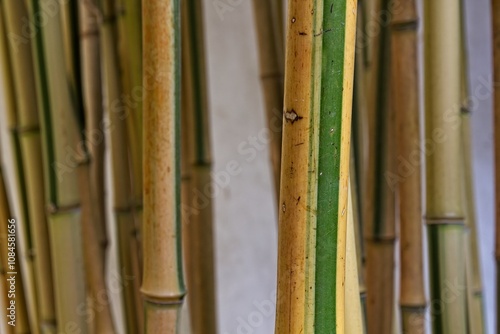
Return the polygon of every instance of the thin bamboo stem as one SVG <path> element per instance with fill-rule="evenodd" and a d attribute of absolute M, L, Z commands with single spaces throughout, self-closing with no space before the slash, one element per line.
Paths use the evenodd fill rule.
<path fill-rule="evenodd" d="M 206 197 L 202 206 L 198 205 L 197 194 L 203 194 L 210 185 L 211 157 L 208 116 L 208 100 L 207 96 L 203 26 L 203 14 L 201 2 L 194 0 L 186 0 L 181 4 L 182 26 L 182 117 L 181 124 L 182 142 L 181 157 L 184 162 L 183 173 L 185 168 L 189 169 L 190 178 L 188 186 L 183 188 L 185 192 L 183 196 L 185 210 L 181 213 L 183 224 L 185 258 L 191 329 L 192 334 L 217 334 L 214 259 L 214 248 L 212 218 L 212 198 Z"/>
<path fill-rule="evenodd" d="M 463 259 L 464 239 L 464 214 L 462 198 L 460 127 L 460 83 L 461 45 L 460 2 L 444 0 L 439 2 L 426 0 L 424 4 L 425 97 L 426 139 L 426 220 L 429 237 L 430 293 L 433 305 L 439 303 L 439 312 L 433 312 L 432 323 L 433 333 L 467 333 L 467 313 L 465 285 L 465 267 Z M 454 298 L 449 298 L 451 288 Z"/>
<path fill-rule="evenodd" d="M 422 165 L 419 146 L 421 141 L 420 130 L 419 91 L 418 39 L 417 32 L 419 21 L 417 10 L 417 2 L 413 0 L 400 2 L 400 10 L 394 13 L 392 24 L 391 93 L 391 101 L 397 117 L 398 158 L 397 165 L 397 186 L 399 193 L 400 249 L 400 309 L 402 320 L 402 329 L 404 333 L 425 333 L 425 310 L 427 305 L 425 291 L 423 255 L 423 234 L 421 173 L 420 169 Z"/>
<path fill-rule="evenodd" d="M 100 64 L 98 8 L 95 2 L 87 0 L 78 3 L 81 61 L 83 107 L 85 123 L 85 129 L 84 138 L 85 142 L 80 152 L 83 157 L 78 168 L 82 211 L 82 232 L 84 240 L 84 255 L 87 283 L 91 305 L 94 312 L 94 316 L 90 325 L 95 333 L 114 333 L 114 326 L 111 314 L 110 303 L 105 281 L 105 247 L 99 237 L 107 239 L 104 215 L 104 190 L 102 186 L 104 182 L 104 145 L 102 141 L 104 137 L 101 127 L 103 118 Z M 100 136 L 101 140 L 95 144 L 87 140 L 96 133 Z"/>
<path fill-rule="evenodd" d="M 388 25 L 380 25 L 380 34 L 373 41 L 371 45 L 372 54 L 369 67 L 364 76 L 366 78 L 367 138 L 364 185 L 363 212 L 364 233 L 366 253 L 367 328 L 372 333 L 391 333 L 394 321 L 394 293 L 395 241 L 396 237 L 395 224 L 395 189 L 393 183 L 388 175 L 394 170 L 395 164 L 395 114 L 389 99 L 390 75 L 390 31 Z M 378 5 L 373 17 L 389 10 L 389 1 L 382 0 Z"/>
<path fill-rule="evenodd" d="M 49 0 L 34 0 L 29 3 L 31 20 L 42 12 L 55 12 L 55 19 L 47 20 L 43 26 L 37 27 L 34 37 L 31 41 L 34 49 L 35 76 L 37 85 L 38 106 L 42 129 L 44 156 L 44 176 L 52 261 L 58 331 L 68 330 L 68 326 L 79 328 L 82 334 L 87 332 L 86 313 L 81 311 L 86 308 L 86 298 L 85 275 L 82 250 L 80 201 L 77 172 L 79 155 L 73 153 L 79 140 L 79 128 L 73 103 L 70 85 L 67 81 L 60 15 L 61 9 L 60 5 Z"/>
<path fill-rule="evenodd" d="M 268 128 L 271 136 L 270 145 L 270 156 L 272 165 L 276 197 L 279 197 L 280 169 L 281 162 L 282 130 L 283 90 L 283 77 L 284 65 L 283 34 L 280 22 L 282 18 L 279 14 L 279 4 L 281 0 L 253 0 L 255 25 L 259 47 L 260 77 Z"/>
<path fill-rule="evenodd" d="M 102 63 L 106 108 L 110 121 L 110 134 L 111 160 L 113 192 L 112 205 L 116 221 L 119 259 L 123 290 L 122 295 L 125 318 L 125 326 L 127 333 L 142 333 L 142 300 L 140 294 L 140 267 L 137 254 L 141 251 L 136 236 L 136 228 L 134 216 L 135 204 L 133 200 L 128 145 L 126 114 L 122 114 L 117 106 L 122 102 L 122 87 L 120 83 L 119 62 L 118 50 L 116 44 L 117 29 L 115 17 L 116 13 L 115 0 L 104 0 L 102 4 L 104 17 L 101 28 L 101 35 Z M 125 278 L 132 278 L 132 282 L 125 282 Z"/>
<path fill-rule="evenodd" d="M 282 163 L 281 170 L 281 186 L 279 207 L 278 274 L 276 333 L 344 333 L 345 325 L 345 290 L 344 292 L 348 183 L 350 148 L 350 124 L 351 118 L 356 19 L 356 1 L 338 1 L 290 0 L 288 6 Z"/>
<path fill-rule="evenodd" d="M 497 319 L 500 319 L 500 296 L 500 85 L 497 83 L 500 83 L 500 0 L 491 0 L 492 12 L 492 31 L 493 39 L 492 43 L 493 49 L 493 70 L 494 76 L 493 80 L 494 98 L 494 138 L 495 170 L 495 206 L 496 210 L 495 214 L 496 228 L 495 255 L 497 264 Z M 497 333 L 500 333 L 500 321 L 497 321 Z"/>
<path fill-rule="evenodd" d="M 181 246 L 180 187 L 179 130 L 180 93 L 180 2 L 176 0 L 144 0 L 143 5 L 143 30 L 143 54 L 144 70 L 143 78 L 144 88 L 144 155 L 143 159 L 144 177 L 144 201 L 143 252 L 144 260 L 142 293 L 144 297 L 145 309 L 145 333 L 177 333 L 179 328 L 179 316 L 185 292 L 183 278 Z"/>
<path fill-rule="evenodd" d="M 10 129 L 14 134 L 18 144 L 16 152 L 23 179 L 20 184 L 20 191 L 26 194 L 26 210 L 28 214 L 26 225 L 29 231 L 32 246 L 31 253 L 34 262 L 35 286 L 36 300 L 35 304 L 37 309 L 38 321 L 32 331 L 51 332 L 55 330 L 55 311 L 52 276 L 52 269 L 48 230 L 45 212 L 45 198 L 43 192 L 43 183 L 42 152 L 40 137 L 39 121 L 35 81 L 24 79 L 34 77 L 33 61 L 30 43 L 17 43 L 12 41 L 9 48 L 12 71 L 13 88 L 16 99 L 16 120 L 10 124 Z M 11 36 L 23 36 L 22 19 L 28 16 L 28 9 L 23 2 L 4 1 L 4 8 L 6 16 L 7 33 Z"/>

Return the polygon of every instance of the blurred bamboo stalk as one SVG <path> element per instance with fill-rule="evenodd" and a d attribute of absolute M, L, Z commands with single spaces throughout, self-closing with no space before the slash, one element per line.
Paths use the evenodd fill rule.
<path fill-rule="evenodd" d="M 14 250 L 15 254 L 14 267 L 10 268 L 8 259 L 10 250 L 13 242 L 9 233 L 9 228 L 10 223 L 14 217 L 11 212 L 7 194 L 3 171 L 0 165 L 0 269 L 0 274 L 2 297 L 0 303 L 2 310 L 6 312 L 2 321 L 5 326 L 6 334 L 30 333 L 30 327 L 24 287 L 25 283 L 18 254 L 20 250 L 18 238 L 20 232 L 18 226 L 19 220 L 15 221 L 16 228 L 15 233 L 16 237 Z M 15 298 L 10 298 L 10 284 L 6 284 L 13 276 L 7 272 L 16 271 L 14 282 Z M 14 319 L 9 317 L 11 304 L 14 300 Z M 3 27 L 0 28 L 2 35 L 4 34 Z M 12 320 L 15 325 L 11 326 Z"/>
<path fill-rule="evenodd" d="M 425 333 L 425 310 L 427 305 L 425 291 L 423 252 L 422 188 L 421 169 L 422 164 L 419 146 L 421 139 L 420 131 L 419 86 L 420 68 L 418 60 L 418 37 L 417 32 L 419 24 L 416 0 L 408 0 L 400 2 L 400 10 L 394 13 L 391 26 L 392 30 L 391 53 L 391 101 L 397 120 L 397 151 L 398 157 L 396 173 L 398 178 L 400 235 L 400 306 L 402 321 L 402 329 L 404 333 Z"/>
<path fill-rule="evenodd" d="M 494 113 L 494 138 L 495 170 L 495 206 L 496 210 L 495 214 L 496 226 L 496 236 L 495 253 L 497 265 L 497 308 L 496 319 L 500 319 L 500 296 L 500 83 L 500 0 L 491 0 L 492 14 L 492 33 L 493 39 L 492 43 L 493 49 L 493 65 Z M 500 333 L 500 321 L 497 321 L 497 333 Z"/>
<path fill-rule="evenodd" d="M 188 187 L 184 187 L 182 219 L 183 225 L 186 274 L 190 315 L 191 330 L 193 334 L 217 334 L 214 260 L 214 248 L 212 218 L 212 197 L 206 196 L 203 200 L 203 205 L 199 205 L 199 199 L 197 194 L 204 194 L 210 185 L 211 157 L 208 111 L 207 82 L 206 78 L 202 3 L 196 0 L 184 0 L 181 6 L 182 38 L 182 117 L 181 121 L 182 145 L 181 158 L 185 161 L 182 171 L 183 175 L 189 173 Z"/>
<path fill-rule="evenodd" d="M 30 5 L 30 19 L 32 20 L 42 12 L 55 12 L 55 19 L 49 20 L 43 25 L 37 26 L 34 37 L 31 41 L 34 49 L 35 75 L 37 86 L 38 106 L 42 129 L 42 142 L 44 150 L 44 176 L 49 225 L 49 232 L 51 249 L 58 330 L 67 330 L 68 326 L 78 327 L 82 333 L 87 333 L 86 313 L 81 310 L 86 308 L 86 288 L 84 279 L 85 275 L 82 250 L 80 199 L 77 171 L 80 156 L 75 151 L 80 137 L 74 101 L 72 100 L 71 87 L 66 75 L 64 48 L 62 43 L 61 10 L 60 5 L 49 0 L 31 0 Z"/>
<path fill-rule="evenodd" d="M 283 19 L 283 10 L 281 0 L 253 0 L 254 16 L 255 21 L 254 25 L 256 29 L 259 47 L 260 77 L 265 109 L 267 118 L 267 124 L 270 135 L 270 155 L 273 172 L 274 182 L 277 199 L 279 196 L 281 160 L 283 97 L 284 62 Z"/>
<path fill-rule="evenodd" d="M 287 42 L 285 72 L 285 86 L 281 186 L 279 206 L 278 277 L 276 334 L 321 333 L 345 333 L 345 270 L 349 160 L 350 156 L 350 137 L 357 1 L 335 1 L 329 0 L 319 3 L 313 0 L 289 0 L 287 25 Z"/>
<path fill-rule="evenodd" d="M 87 284 L 91 306 L 94 311 L 94 317 L 89 325 L 95 333 L 114 333 L 114 328 L 105 278 L 105 247 L 102 243 L 107 237 L 104 215 L 104 146 L 103 142 L 104 134 L 101 127 L 103 119 L 102 102 L 102 92 L 100 66 L 99 34 L 98 9 L 95 2 L 91 0 L 81 0 L 78 4 L 80 48 L 80 67 L 82 82 L 82 98 L 85 125 L 80 147 L 81 158 L 78 169 L 82 211 L 82 234 L 84 241 L 84 255 Z M 101 140 L 94 143 L 91 139 L 96 133 Z"/>
<path fill-rule="evenodd" d="M 483 334 L 485 332 L 484 323 L 482 281 L 481 277 L 480 256 L 477 241 L 478 241 L 474 187 L 473 158 L 471 142 L 472 140 L 470 118 L 469 91 L 467 45 L 467 37 L 465 5 L 465 1 L 461 0 L 461 17 L 462 21 L 461 48 L 462 52 L 461 61 L 461 125 L 462 161 L 463 196 L 465 223 L 465 255 L 467 294 L 468 322 L 468 329 L 469 333 Z"/>
<path fill-rule="evenodd" d="M 372 54 L 368 69 L 364 76 L 366 80 L 367 133 L 367 159 L 364 164 L 365 172 L 363 211 L 364 234 L 366 251 L 367 326 L 370 333 L 391 333 L 393 328 L 394 294 L 395 241 L 396 237 L 395 224 L 395 193 L 397 188 L 388 175 L 395 167 L 395 121 L 395 112 L 392 108 L 389 100 L 390 74 L 390 31 L 388 25 L 380 25 L 380 33 L 371 43 Z M 376 8 L 376 13 L 389 12 L 389 0 L 382 0 Z"/>
<path fill-rule="evenodd" d="M 142 299 L 140 294 L 141 274 L 138 254 L 141 250 L 136 237 L 137 231 L 134 217 L 135 205 L 132 192 L 130 162 L 127 131 L 127 123 L 126 119 L 131 117 L 126 109 L 124 114 L 122 106 L 124 96 L 122 89 L 119 67 L 119 56 L 116 41 L 117 37 L 116 4 L 115 0 L 102 0 L 101 5 L 103 12 L 103 21 L 101 27 L 102 68 L 106 106 L 105 107 L 110 119 L 110 141 L 113 193 L 112 203 L 113 211 L 116 221 L 119 265 L 122 282 L 122 295 L 125 325 L 127 333 L 142 333 L 143 327 L 143 320 Z M 132 278 L 131 282 L 125 281 Z"/>
<path fill-rule="evenodd" d="M 37 323 L 32 323 L 32 331 L 37 332 L 54 332 L 56 323 L 51 257 L 47 222 L 45 213 L 45 199 L 43 191 L 43 183 L 42 152 L 35 81 L 25 79 L 34 77 L 33 59 L 30 42 L 20 43 L 11 39 L 11 44 L 9 45 L 12 88 L 16 101 L 13 109 L 14 117 L 10 119 L 9 126 L 14 135 L 16 144 L 15 149 L 20 181 L 19 191 L 25 194 L 24 209 L 26 213 L 25 222 L 31 245 L 29 253 L 33 260 L 34 299 L 31 300 L 30 311 L 36 313 Z M 28 9 L 23 1 L 6 1 L 3 3 L 7 30 L 6 33 L 10 36 L 23 36 L 23 30 L 22 19 L 28 17 Z"/>
<path fill-rule="evenodd" d="M 143 39 L 144 127 L 144 155 L 143 159 L 144 177 L 144 204 L 143 249 L 144 262 L 142 291 L 145 305 L 145 333 L 178 333 L 180 313 L 185 293 L 182 268 L 180 200 L 180 147 L 179 143 L 180 107 L 180 0 L 144 0 L 143 5 L 143 30 Z"/>
<path fill-rule="evenodd" d="M 467 332 L 467 312 L 465 284 L 465 265 L 463 260 L 464 238 L 464 212 L 462 200 L 461 142 L 460 123 L 461 41 L 460 2 L 449 0 L 437 1 L 425 0 L 424 5 L 424 23 L 425 104 L 426 132 L 425 143 L 427 156 L 426 163 L 426 220 L 428 233 L 430 276 L 430 293 L 432 301 L 440 301 L 439 312 L 433 312 L 432 323 L 433 332 L 445 334 L 449 333 L 458 334 Z M 450 288 L 456 297 L 452 300 L 449 299 Z"/>

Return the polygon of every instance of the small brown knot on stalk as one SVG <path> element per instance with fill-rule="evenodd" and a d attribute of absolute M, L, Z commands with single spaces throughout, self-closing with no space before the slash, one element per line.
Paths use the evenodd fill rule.
<path fill-rule="evenodd" d="M 304 117 L 299 116 L 294 109 L 291 109 L 291 111 L 285 111 L 284 116 L 285 116 L 285 120 L 288 122 L 290 121 L 292 124 L 297 121 L 302 119 Z"/>

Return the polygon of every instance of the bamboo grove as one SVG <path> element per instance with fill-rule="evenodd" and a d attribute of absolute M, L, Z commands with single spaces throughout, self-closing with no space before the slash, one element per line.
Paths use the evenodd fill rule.
<path fill-rule="evenodd" d="M 212 186 L 212 123 L 218 121 L 211 113 L 205 20 L 210 0 L 0 0 L 1 130 L 0 199 L 0 333 L 168 333 L 221 334 L 217 285 L 214 195 L 200 203 L 196 196 Z M 259 80 L 263 102 L 260 112 L 270 130 L 267 161 L 270 170 L 278 234 L 275 333 L 363 334 L 422 333 L 445 334 L 486 333 L 477 215 L 475 195 L 465 0 L 251 0 L 258 69 L 253 75 Z M 500 88 L 495 83 L 493 98 L 496 193 L 496 264 L 500 267 Z M 500 0 L 491 0 L 493 82 L 500 82 Z M 217 0 L 212 4 L 226 11 L 229 4 Z M 10 293 L 12 276 L 16 283 L 15 297 Z"/>

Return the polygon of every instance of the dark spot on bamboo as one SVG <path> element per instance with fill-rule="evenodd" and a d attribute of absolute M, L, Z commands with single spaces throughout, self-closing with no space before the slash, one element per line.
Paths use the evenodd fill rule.
<path fill-rule="evenodd" d="M 330 9 L 330 13 L 333 13 L 333 4 L 332 2 Z"/>
<path fill-rule="evenodd" d="M 296 205 L 298 205 L 300 201 L 301 197 L 300 195 L 297 199 L 297 201 Z"/>
<path fill-rule="evenodd" d="M 291 122 L 292 124 L 297 121 L 302 119 L 304 117 L 299 116 L 293 108 L 291 111 L 285 111 L 285 118 L 286 122 Z"/>
<path fill-rule="evenodd" d="M 299 35 L 304 36 L 306 36 L 308 34 L 304 32 L 299 32 Z"/>
<path fill-rule="evenodd" d="M 313 35 L 316 37 L 320 36 L 324 33 L 326 33 L 332 31 L 331 27 L 330 29 L 324 30 L 322 30 L 318 33 Z"/>
<path fill-rule="evenodd" d="M 296 22 L 296 18 L 294 17 L 292 17 L 291 22 L 292 24 Z"/>

